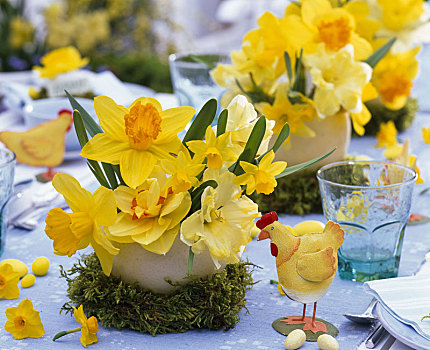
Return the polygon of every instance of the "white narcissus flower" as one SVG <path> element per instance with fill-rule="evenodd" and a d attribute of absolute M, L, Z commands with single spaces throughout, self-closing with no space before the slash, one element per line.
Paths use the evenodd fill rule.
<path fill-rule="evenodd" d="M 191 246 L 194 254 L 199 254 L 208 249 L 215 265 L 218 269 L 221 263 L 237 263 L 246 245 L 251 239 L 252 230 L 255 226 L 253 220 L 259 216 L 258 206 L 247 197 L 239 197 L 241 190 L 240 186 L 232 183 L 235 175 L 227 171 L 219 175 L 212 171 L 211 173 L 218 184 L 218 188 L 207 187 L 204 191 L 201 197 L 201 209 L 195 212 L 182 222 L 180 233 L 181 240 L 186 244 Z M 209 180 L 206 176 L 204 180 Z"/>

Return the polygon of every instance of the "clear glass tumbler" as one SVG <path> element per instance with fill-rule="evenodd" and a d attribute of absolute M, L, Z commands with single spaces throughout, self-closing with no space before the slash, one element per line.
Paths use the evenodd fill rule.
<path fill-rule="evenodd" d="M 3 251 L 6 229 L 7 228 L 6 219 L 7 215 L 6 214 L 7 203 L 12 193 L 13 184 L 16 159 L 15 155 L 11 150 L 5 149 L 0 148 L 0 256 Z"/>
<path fill-rule="evenodd" d="M 229 56 L 221 54 L 187 54 L 173 54 L 169 56 L 169 63 L 174 93 L 178 98 L 181 106 L 193 106 L 198 112 L 205 102 L 211 98 L 215 98 L 219 100 L 225 89 L 216 84 L 210 75 L 210 71 L 215 64 L 220 63 L 225 63 L 229 62 Z"/>
<path fill-rule="evenodd" d="M 417 176 L 414 170 L 400 164 L 389 162 L 367 161 L 343 161 L 324 166 L 317 173 L 322 199 L 324 213 L 327 219 L 339 223 L 345 233 L 345 240 L 338 252 L 338 267 L 340 278 L 349 280 L 362 282 L 377 279 L 397 277 L 405 228 L 408 221 L 411 204 L 413 189 Z"/>

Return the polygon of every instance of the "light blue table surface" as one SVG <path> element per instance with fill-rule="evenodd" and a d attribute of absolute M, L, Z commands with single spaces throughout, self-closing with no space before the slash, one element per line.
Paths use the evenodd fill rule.
<path fill-rule="evenodd" d="M 277 279 L 274 257 L 270 256 L 269 241 L 258 242 L 254 240 L 248 246 L 244 257 L 263 268 L 256 269 L 253 275 L 255 280 L 261 280 L 247 294 L 247 306 L 249 313 L 244 310 L 241 315 L 241 322 L 235 329 L 228 331 L 191 331 L 186 333 L 151 336 L 132 331 L 100 328 L 98 335 L 99 343 L 90 346 L 90 349 L 230 349 L 283 349 L 284 337 L 272 329 L 271 324 L 277 318 L 293 314 L 300 314 L 303 305 L 279 295 L 275 285 L 270 285 L 270 279 Z M 79 342 L 79 334 L 70 334 L 53 343 L 52 338 L 57 332 L 78 327 L 73 317 L 58 314 L 60 307 L 67 301 L 66 294 L 67 285 L 65 280 L 59 277 L 59 265 L 69 268 L 77 259 L 53 255 L 52 242 L 44 233 L 44 225 L 42 221 L 38 228 L 31 232 L 14 229 L 7 233 L 5 250 L 1 258 L 18 258 L 30 266 L 32 261 L 39 256 L 47 256 L 51 261 L 51 267 L 48 275 L 36 279 L 36 284 L 30 289 L 21 289 L 19 300 L 0 300 L 0 349 L 77 349 L 82 348 Z M 370 327 L 357 325 L 346 320 L 342 315 L 346 313 L 360 313 L 366 308 L 372 298 L 364 292 L 362 284 L 340 280 L 337 275 L 328 293 L 318 304 L 317 316 L 332 322 L 340 331 L 337 339 L 341 349 L 355 349 L 370 331 Z M 4 311 L 7 307 L 15 306 L 25 298 L 30 298 L 36 310 L 39 310 L 46 333 L 41 339 L 14 340 L 3 328 L 6 319 Z M 418 154 L 418 162 L 425 184 L 416 186 L 412 212 L 422 214 L 430 215 L 430 192 L 421 196 L 416 195 L 430 184 L 429 176 L 430 162 L 430 145 L 424 145 L 421 134 L 421 126 L 430 127 L 430 114 L 420 113 L 417 117 L 412 128 L 398 136 L 402 140 L 410 136 L 413 153 Z M 407 227 L 400 266 L 400 276 L 412 275 L 417 270 L 430 246 L 430 224 Z M 366 154 L 376 159 L 382 159 L 382 150 L 374 147 L 376 143 L 374 137 L 353 138 L 349 153 Z M 304 217 L 294 216 L 281 216 L 279 220 L 285 224 L 293 225 L 301 221 L 312 219 L 326 221 L 322 215 L 308 215 Z M 430 98 L 429 90 L 421 89 L 419 95 L 423 101 L 421 108 L 426 111 Z M 302 349 L 318 349 L 316 343 L 307 342 Z M 429 85 L 422 75 L 418 85 L 423 87 Z"/>

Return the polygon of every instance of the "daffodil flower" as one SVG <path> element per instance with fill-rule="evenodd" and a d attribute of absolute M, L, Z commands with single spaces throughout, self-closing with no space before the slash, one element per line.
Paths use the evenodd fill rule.
<path fill-rule="evenodd" d="M 24 299 L 19 303 L 17 307 L 11 307 L 5 310 L 7 319 L 8 319 L 4 327 L 6 331 L 12 334 L 15 339 L 34 338 L 41 338 L 45 333 L 45 331 L 40 318 L 39 311 L 34 310 L 32 302 L 28 299 Z"/>
<path fill-rule="evenodd" d="M 195 212 L 181 223 L 181 240 L 192 248 L 193 254 L 199 254 L 208 249 L 216 267 L 219 268 L 222 263 L 237 263 L 246 245 L 251 239 L 251 232 L 254 225 L 253 220 L 259 216 L 257 205 L 245 196 L 239 198 L 235 197 L 241 192 L 240 186 L 233 183 L 234 174 L 227 171 L 213 179 L 218 183 L 218 187 L 215 189 L 209 186 L 204 191 L 201 197 L 201 209 Z M 204 177 L 205 181 L 210 179 L 208 177 Z"/>
<path fill-rule="evenodd" d="M 158 254 L 164 254 L 169 251 L 179 231 L 179 225 L 188 212 L 191 206 L 191 200 L 190 195 L 187 191 L 183 192 L 175 193 L 165 185 L 167 179 L 161 179 L 153 178 L 147 180 L 135 190 L 125 186 L 118 187 L 115 191 L 115 196 L 118 206 L 121 211 L 118 215 L 116 222 L 107 229 L 109 238 L 120 243 L 139 243 L 145 249 Z"/>
<path fill-rule="evenodd" d="M 357 113 L 350 113 L 350 115 L 354 130 L 358 135 L 362 136 L 365 132 L 364 126 L 371 120 L 371 114 L 370 112 L 364 103 L 370 100 L 374 99 L 378 97 L 377 91 L 371 82 L 368 82 L 364 87 L 362 93 L 362 108 L 361 112 Z"/>
<path fill-rule="evenodd" d="M 81 341 L 82 346 L 87 347 L 87 346 L 98 342 L 97 335 L 96 335 L 99 330 L 98 321 L 96 317 L 94 316 L 87 318 L 83 310 L 83 306 L 81 304 L 78 309 L 73 306 L 75 320 L 83 326 L 77 328 L 66 331 L 60 332 L 54 336 L 53 341 L 54 341 L 63 336 L 69 334 L 81 331 L 80 343 Z"/>
<path fill-rule="evenodd" d="M 376 135 L 376 139 L 378 143 L 376 146 L 378 148 L 383 147 L 392 146 L 397 144 L 397 130 L 393 121 L 389 121 L 386 123 L 382 123 L 380 124 L 380 128 Z"/>
<path fill-rule="evenodd" d="M 171 187 L 173 192 L 173 193 L 177 193 L 187 191 L 192 187 L 196 187 L 199 182 L 196 176 L 205 168 L 205 165 L 191 158 L 188 150 L 184 146 L 184 149 L 178 153 L 177 159 L 169 159 L 161 160 L 161 167 L 165 170 L 167 174 L 171 175 L 167 180 L 166 186 L 167 188 Z"/>
<path fill-rule="evenodd" d="M 277 184 L 275 176 L 281 173 L 286 167 L 288 163 L 281 161 L 273 163 L 275 155 L 273 151 L 270 151 L 262 158 L 258 166 L 247 162 L 241 161 L 240 164 L 245 173 L 237 177 L 233 181 L 234 183 L 240 185 L 246 185 L 246 194 L 249 195 L 254 192 L 268 194 L 272 193 Z"/>
<path fill-rule="evenodd" d="M 222 167 L 224 163 L 232 162 L 236 160 L 237 158 L 232 145 L 230 132 L 226 132 L 218 137 L 217 138 L 211 126 L 208 126 L 205 134 L 205 141 L 198 140 L 188 141 L 187 145 L 191 151 L 195 153 L 195 157 L 202 159 L 207 159 L 207 167 L 210 169 L 217 169 Z"/>
<path fill-rule="evenodd" d="M 81 58 L 79 51 L 75 48 L 71 46 L 68 47 L 60 48 L 52 51 L 42 57 L 41 62 L 43 67 L 35 66 L 33 69 L 39 72 L 41 78 L 47 78 L 51 79 L 56 77 L 57 75 L 65 73 L 82 68 L 88 64 L 89 60 L 88 58 Z"/>
<path fill-rule="evenodd" d="M 426 144 L 430 144 L 430 128 L 422 128 L 422 135 L 423 139 Z"/>
<path fill-rule="evenodd" d="M 372 71 L 371 67 L 367 64 L 363 62 L 359 62 L 354 59 L 353 47 L 349 45 L 342 49 L 334 53 L 327 52 L 323 45 L 319 45 L 315 53 L 304 55 L 304 62 L 305 66 L 309 71 L 315 86 L 314 103 L 319 116 L 324 117 L 330 116 L 336 114 L 342 108 L 348 112 L 359 113 L 362 109 L 362 93 L 363 89 L 370 79 Z"/>
<path fill-rule="evenodd" d="M 169 109 L 163 111 L 159 102 L 153 98 L 142 97 L 134 101 L 128 109 L 115 103 L 111 98 L 104 96 L 94 98 L 94 106 L 104 133 L 96 134 L 83 148 L 81 154 L 85 158 L 113 164 L 120 164 L 121 175 L 128 186 L 135 188 L 142 184 L 149 176 L 159 159 L 168 159 L 172 157 L 170 153 L 175 153 L 181 148 L 181 142 L 177 136 L 178 132 L 183 130 L 196 111 L 191 107 L 180 107 Z"/>
<path fill-rule="evenodd" d="M 12 265 L 5 263 L 0 268 L 0 298 L 11 299 L 17 299 L 19 296 L 19 291 L 18 284 L 20 276 L 19 272 L 14 271 Z"/>
<path fill-rule="evenodd" d="M 55 174 L 52 183 L 56 190 L 63 196 L 73 213 L 67 213 L 59 208 L 50 210 L 46 219 L 46 226 L 45 231 L 49 238 L 53 239 L 53 245 L 56 253 L 72 256 L 78 250 L 83 249 L 91 245 L 100 261 L 104 274 L 109 275 L 112 269 L 113 255 L 118 254 L 119 250 L 113 246 L 104 233 L 102 228 L 111 225 L 115 222 L 117 213 L 116 207 L 116 203 L 113 191 L 101 187 L 93 194 L 82 188 L 77 180 L 71 176 L 63 173 Z"/>

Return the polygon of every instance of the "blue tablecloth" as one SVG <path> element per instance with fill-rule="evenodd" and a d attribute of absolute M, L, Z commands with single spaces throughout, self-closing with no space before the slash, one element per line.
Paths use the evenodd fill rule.
<path fill-rule="evenodd" d="M 244 257 L 263 268 L 254 270 L 254 280 L 261 280 L 247 294 L 249 314 L 244 309 L 241 315 L 241 322 L 235 329 L 228 331 L 191 331 L 186 333 L 152 336 L 131 331 L 100 328 L 97 344 L 91 345 L 91 349 L 224 349 L 283 349 L 284 337 L 272 329 L 271 324 L 277 318 L 293 314 L 300 314 L 303 306 L 279 294 L 275 285 L 270 285 L 270 279 L 277 279 L 274 258 L 271 256 L 268 241 L 261 242 L 253 241 L 248 246 Z M 31 298 L 35 309 L 41 311 L 41 317 L 46 333 L 41 339 L 27 339 L 16 341 L 2 328 L 0 332 L 0 349 L 76 349 L 81 347 L 78 334 L 70 334 L 53 343 L 52 338 L 57 332 L 78 327 L 73 317 L 58 314 L 60 307 L 67 301 L 66 294 L 67 285 L 65 280 L 59 277 L 59 265 L 69 268 L 77 259 L 55 256 L 52 251 L 52 242 L 43 232 L 44 226 L 43 221 L 38 228 L 31 232 L 12 230 L 8 232 L 4 254 L 1 258 L 18 258 L 30 266 L 32 261 L 39 256 L 47 256 L 51 261 L 51 267 L 47 276 L 37 278 L 34 287 L 27 289 L 22 289 L 19 300 L 0 300 L 0 327 L 6 322 L 4 309 L 16 305 L 25 298 Z M 366 307 L 372 298 L 364 292 L 362 284 L 340 280 L 337 275 L 328 293 L 318 304 L 317 315 L 333 323 L 340 331 L 338 339 L 341 349 L 355 349 L 371 330 L 368 326 L 361 326 L 350 322 L 343 317 L 344 313 L 361 313 Z M 412 152 L 418 155 L 418 161 L 425 184 L 416 186 L 412 212 L 430 215 L 430 193 L 418 197 L 418 192 L 430 184 L 429 178 L 430 158 L 430 145 L 424 145 L 421 134 L 421 126 L 430 127 L 430 116 L 420 112 L 411 129 L 398 136 L 402 140 L 410 136 Z M 407 227 L 400 266 L 400 275 L 405 276 L 413 274 L 418 268 L 430 246 L 430 224 Z M 349 153 L 366 154 L 378 159 L 382 159 L 382 150 L 374 148 L 375 137 L 353 138 Z M 306 219 L 313 219 L 325 221 L 323 215 L 309 215 L 305 217 L 293 216 L 281 216 L 280 221 L 286 224 L 293 225 Z M 420 97 L 424 100 L 423 105 L 428 104 L 428 90 L 421 89 Z M 302 349 L 318 349 L 316 343 L 307 342 Z M 422 77 L 423 86 L 429 85 Z"/>

